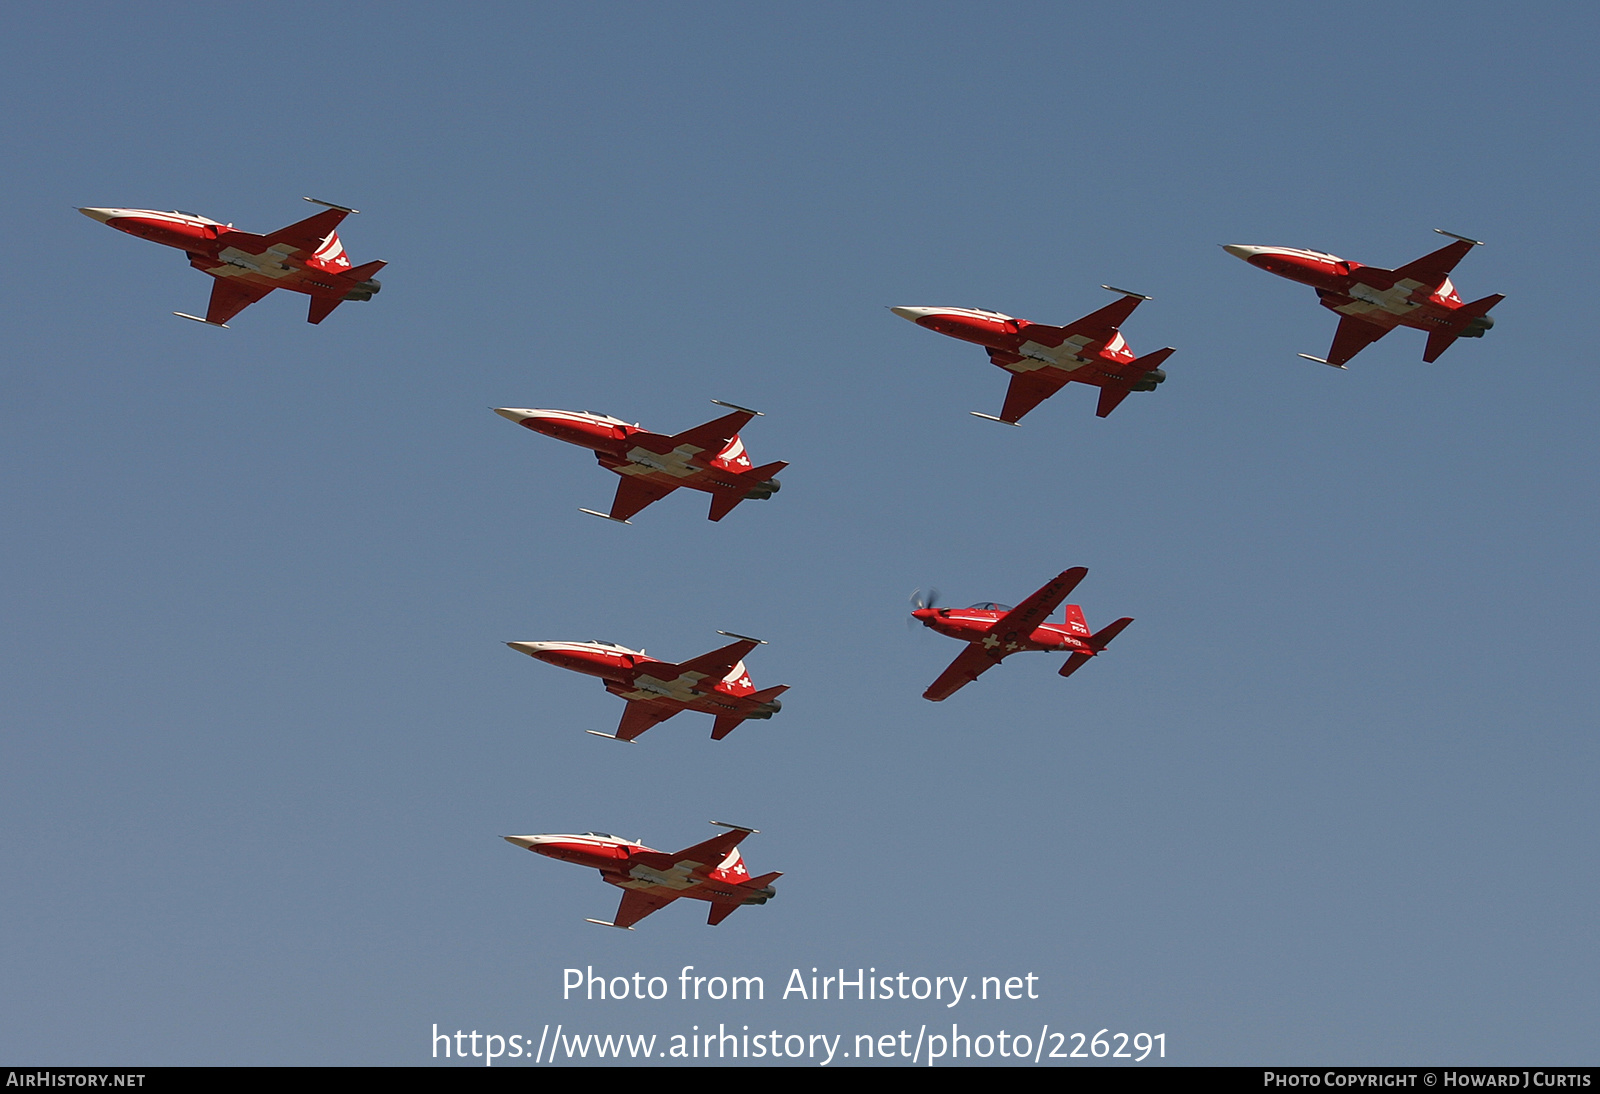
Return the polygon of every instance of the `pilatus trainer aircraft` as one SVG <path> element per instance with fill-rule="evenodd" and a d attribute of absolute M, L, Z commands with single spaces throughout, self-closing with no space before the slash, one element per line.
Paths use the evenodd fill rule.
<path fill-rule="evenodd" d="M 494 412 L 535 432 L 591 449 L 601 465 L 622 476 L 609 514 L 583 508 L 579 511 L 626 524 L 632 516 L 682 486 L 712 494 L 708 519 L 718 522 L 743 500 L 766 500 L 781 488 L 775 475 L 788 465 L 781 461 L 754 468 L 738 432 L 760 412 L 715 400 L 711 402 L 735 412 L 674 435 L 657 434 L 615 418 L 591 413 L 540 409 L 497 408 Z"/>
<path fill-rule="evenodd" d="M 712 739 L 721 740 L 746 719 L 768 719 L 782 708 L 777 697 L 788 689 L 786 684 L 756 691 L 742 659 L 764 641 L 719 631 L 737 641 L 680 664 L 659 661 L 638 650 L 602 642 L 527 641 L 506 643 L 511 648 L 552 665 L 603 678 L 606 690 L 628 701 L 617 732 L 613 735 L 587 730 L 593 735 L 629 742 L 657 724 L 689 709 L 715 715 Z"/>
<path fill-rule="evenodd" d="M 83 214 L 131 235 L 186 251 L 190 264 L 216 278 L 205 318 L 176 311 L 180 317 L 220 327 L 242 310 L 280 288 L 310 295 L 308 322 L 318 324 L 345 300 L 367 301 L 382 288 L 374 275 L 387 264 L 380 260 L 353 268 L 335 229 L 346 216 L 355 210 L 310 198 L 303 199 L 328 209 L 268 235 L 252 234 L 189 212 L 106 208 L 81 208 Z"/>
<path fill-rule="evenodd" d="M 783 874 L 775 872 L 751 878 L 736 845 L 756 830 L 714 821 L 710 823 L 731 831 L 673 854 L 658 852 L 637 842 L 606 833 L 528 835 L 502 837 L 508 842 L 538 854 L 598 869 L 604 881 L 625 890 L 613 921 L 587 919 L 591 923 L 625 929 L 677 899 L 684 897 L 711 902 L 707 925 L 717 925 L 744 904 L 764 904 L 776 894 L 771 884 Z"/>
<path fill-rule="evenodd" d="M 1400 325 L 1428 332 L 1423 361 L 1432 363 L 1458 338 L 1478 338 L 1495 324 L 1487 313 L 1505 297 L 1498 293 L 1464 304 L 1448 275 L 1465 255 L 1482 242 L 1434 229 L 1457 241 L 1395 270 L 1367 266 L 1321 252 L 1274 246 L 1222 245 L 1227 252 L 1271 273 L 1314 287 L 1322 305 L 1342 315 L 1326 358 L 1301 353 L 1302 358 L 1342 369 L 1359 352 Z"/>
<path fill-rule="evenodd" d="M 985 347 L 992 363 L 1012 374 L 1000 416 L 971 412 L 974 416 L 1016 426 L 1024 415 L 1073 380 L 1100 388 L 1096 416 L 1105 417 L 1132 391 L 1153 391 L 1167 376 L 1159 366 L 1175 351 L 1168 347 L 1138 358 L 1133 354 L 1118 328 L 1147 297 L 1109 286 L 1101 287 L 1121 294 L 1123 298 L 1063 327 L 1036 324 L 1000 313 L 976 309 L 919 307 L 892 307 L 893 313 L 931 330 Z"/>
<path fill-rule="evenodd" d="M 1087 568 L 1076 567 L 1063 572 L 1016 607 L 986 601 L 961 610 L 936 606 L 937 593 L 913 593 L 913 618 L 937 632 L 970 643 L 923 694 L 924 699 L 942 701 L 1014 652 L 1031 650 L 1071 653 L 1058 673 L 1066 678 L 1095 656 L 1133 620 L 1127 617 L 1116 620 L 1098 632 L 1091 633 L 1079 605 L 1067 605 L 1064 623 L 1045 623 L 1047 617 L 1086 576 Z"/>

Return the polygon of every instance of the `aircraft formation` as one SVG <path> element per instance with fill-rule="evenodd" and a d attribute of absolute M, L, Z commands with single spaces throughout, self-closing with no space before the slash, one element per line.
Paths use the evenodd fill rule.
<path fill-rule="evenodd" d="M 325 210 L 272 233 L 259 236 L 189 212 L 87 207 L 79 212 L 125 233 L 185 251 L 191 265 L 215 278 L 206 315 L 174 314 L 223 329 L 243 310 L 280 287 L 310 296 L 308 323 L 319 324 L 344 301 L 367 301 L 379 292 L 380 260 L 353 267 L 335 230 L 354 209 L 305 197 Z M 1163 365 L 1174 352 L 1171 346 L 1136 355 L 1120 330 L 1147 296 L 1103 285 L 1119 299 L 1063 326 L 1040 324 L 980 308 L 895 306 L 892 313 L 927 329 L 980 346 L 1010 378 L 999 415 L 971 411 L 978 418 L 1013 425 L 1073 381 L 1099 389 L 1095 415 L 1104 419 L 1132 393 L 1154 391 L 1168 379 Z M 730 413 L 674 434 L 656 433 L 606 414 L 548 409 L 495 408 L 495 413 L 534 432 L 587 449 L 620 480 L 609 511 L 579 511 L 627 525 L 644 509 L 681 488 L 710 494 L 709 521 L 720 522 L 743 501 L 773 498 L 786 461 L 754 465 L 740 434 L 761 412 L 712 399 Z M 1480 338 L 1495 324 L 1489 313 L 1504 297 L 1497 293 L 1464 303 L 1449 275 L 1479 241 L 1434 229 L 1454 241 L 1393 271 L 1294 247 L 1227 244 L 1223 250 L 1255 267 L 1313 287 L 1321 304 L 1341 316 L 1326 357 L 1299 356 L 1341 369 L 1360 351 L 1401 325 L 1427 332 L 1423 360 L 1433 362 L 1459 338 Z M 747 719 L 767 720 L 780 711 L 786 684 L 756 689 L 744 661 L 763 641 L 719 630 L 733 642 L 683 662 L 665 661 L 627 647 L 600 641 L 513 641 L 508 647 L 547 664 L 600 678 L 606 690 L 626 702 L 616 733 L 586 732 L 627 743 L 686 710 L 712 715 L 711 737 L 720 742 Z M 624 930 L 681 897 L 710 902 L 708 923 L 715 926 L 744 904 L 763 904 L 775 894 L 776 871 L 751 878 L 737 845 L 757 830 L 712 820 L 727 832 L 670 855 L 606 832 L 504 836 L 505 841 L 547 857 L 592 868 L 624 893 L 614 918 L 589 922 Z M 1061 572 L 1015 606 L 985 601 L 961 609 L 938 606 L 938 593 L 914 593 L 910 621 L 967 644 L 922 694 L 927 701 L 944 701 L 1016 652 L 1066 653 L 1058 675 L 1069 677 L 1099 654 L 1134 620 L 1123 616 L 1094 632 L 1079 605 L 1067 604 L 1060 623 L 1048 619 L 1089 573 L 1077 565 Z"/>

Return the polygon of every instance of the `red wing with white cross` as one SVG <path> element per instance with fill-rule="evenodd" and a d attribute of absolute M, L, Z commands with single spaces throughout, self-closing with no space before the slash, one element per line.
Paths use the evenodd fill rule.
<path fill-rule="evenodd" d="M 981 602 L 961 610 L 935 605 L 936 595 L 914 594 L 912 617 L 936 632 L 965 641 L 968 645 L 925 691 L 923 697 L 932 701 L 944 700 L 1013 653 L 1027 651 L 1066 652 L 1069 657 L 1058 673 L 1067 677 L 1106 647 L 1133 619 L 1121 618 L 1097 632 L 1091 632 L 1079 605 L 1067 605 L 1063 621 L 1051 623 L 1047 619 L 1086 576 L 1087 568 L 1075 567 L 1061 573 L 1014 607 L 993 602 Z"/>
<path fill-rule="evenodd" d="M 321 212 L 270 234 L 256 235 L 189 212 L 87 207 L 79 211 L 124 233 L 185 251 L 191 265 L 215 278 L 205 317 L 179 312 L 175 315 L 222 328 L 241 311 L 279 288 L 310 295 L 308 322 L 318 324 L 345 300 L 368 301 L 382 289 L 374 275 L 387 264 L 381 260 L 353 267 L 335 228 L 354 210 L 308 197 L 304 200 L 327 207 Z"/>

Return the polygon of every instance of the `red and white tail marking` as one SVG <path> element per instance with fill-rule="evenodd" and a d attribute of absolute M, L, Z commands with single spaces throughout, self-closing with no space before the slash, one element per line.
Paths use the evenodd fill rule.
<path fill-rule="evenodd" d="M 1081 637 L 1087 637 L 1092 633 L 1089 628 L 1080 606 L 1076 605 L 1067 605 L 1066 610 L 1066 626 L 1073 635 Z"/>

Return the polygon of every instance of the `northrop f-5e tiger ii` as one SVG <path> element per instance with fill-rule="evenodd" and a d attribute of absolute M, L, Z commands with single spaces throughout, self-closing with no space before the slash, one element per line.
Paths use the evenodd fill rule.
<path fill-rule="evenodd" d="M 593 450 L 600 464 L 622 477 L 609 514 L 586 508 L 579 511 L 628 525 L 635 514 L 681 487 L 712 494 L 708 520 L 719 521 L 744 500 L 765 500 L 781 489 L 776 474 L 789 465 L 783 461 L 754 467 L 738 432 L 761 412 L 712 399 L 712 403 L 734 412 L 674 435 L 657 434 L 612 417 L 592 413 L 544 409 L 497 408 L 494 412 L 532 431 Z"/>
<path fill-rule="evenodd" d="M 1459 338 L 1481 338 L 1495 323 L 1487 313 L 1505 297 L 1496 293 L 1464 304 L 1448 275 L 1465 255 L 1482 242 L 1434 229 L 1456 241 L 1395 270 L 1363 265 L 1321 252 L 1276 246 L 1222 245 L 1226 251 L 1252 265 L 1315 288 L 1321 304 L 1342 316 L 1326 358 L 1300 353 L 1303 358 L 1342 369 L 1359 352 L 1400 325 L 1428 332 L 1423 361 L 1432 363 Z"/>
<path fill-rule="evenodd" d="M 1123 295 L 1121 299 L 1062 327 L 1033 323 L 1000 313 L 978 309 L 922 307 L 894 307 L 889 309 L 899 316 L 934 331 L 985 347 L 993 364 L 1010 372 L 1011 378 L 1000 415 L 971 412 L 976 417 L 1017 426 L 1022 417 L 1071 381 L 1086 383 L 1100 388 L 1096 416 L 1107 417 L 1131 391 L 1152 391 L 1167 378 L 1160 366 L 1175 350 L 1166 348 L 1136 358 L 1119 329 L 1140 303 L 1151 298 L 1108 286 L 1102 287 Z"/>
<path fill-rule="evenodd" d="M 712 820 L 713 825 L 732 830 L 673 854 L 656 851 L 638 842 L 607 833 L 547 834 L 502 837 L 508 842 L 544 856 L 598 869 L 604 881 L 625 890 L 613 921 L 587 919 L 591 923 L 625 929 L 680 897 L 710 902 L 708 925 L 717 925 L 743 905 L 764 904 L 776 894 L 772 883 L 783 874 L 777 871 L 752 878 L 736 846 L 756 830 Z"/>
<path fill-rule="evenodd" d="M 689 709 L 714 715 L 712 738 L 719 741 L 746 719 L 768 719 L 783 706 L 777 697 L 789 688 L 785 685 L 756 690 L 742 659 L 764 641 L 726 632 L 717 632 L 737 641 L 680 664 L 665 662 L 629 648 L 603 642 L 529 641 L 506 643 L 510 648 L 552 665 L 602 678 L 606 690 L 628 701 L 616 734 L 586 731 L 597 736 L 629 741 L 661 722 Z"/>
<path fill-rule="evenodd" d="M 312 198 L 303 199 L 328 208 L 324 211 L 268 235 L 256 235 L 190 212 L 88 207 L 78 210 L 85 215 L 131 235 L 186 251 L 190 264 L 216 278 L 205 317 L 175 312 L 180 317 L 223 328 L 240 311 L 280 288 L 311 295 L 307 322 L 318 324 L 345 300 L 367 301 L 382 288 L 374 275 L 387 264 L 379 260 L 354 268 L 335 230 L 346 216 L 357 211 Z"/>

